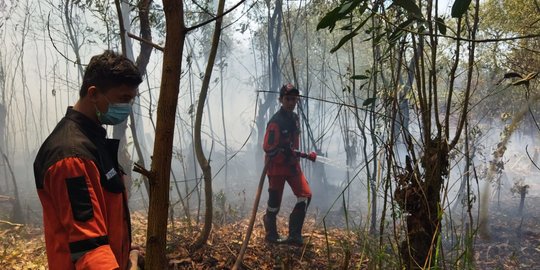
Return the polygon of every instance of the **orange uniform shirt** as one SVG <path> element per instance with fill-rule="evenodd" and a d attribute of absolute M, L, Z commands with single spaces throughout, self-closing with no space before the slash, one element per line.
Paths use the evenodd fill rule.
<path fill-rule="evenodd" d="M 67 113 L 41 147 L 34 163 L 34 170 L 38 195 L 43 207 L 44 230 L 49 269 L 53 270 L 82 269 L 127 269 L 130 244 L 130 224 L 122 172 L 117 163 L 116 154 L 118 147 L 118 141 L 105 139 L 106 133 L 104 129 L 77 111 L 69 109 Z"/>
<path fill-rule="evenodd" d="M 300 122 L 297 114 L 293 112 L 288 112 L 281 108 L 268 122 L 264 138 L 263 149 L 266 153 L 266 159 L 271 158 L 270 163 L 268 165 L 267 176 L 286 176 L 297 175 L 301 172 L 299 158 L 292 152 L 299 149 Z"/>

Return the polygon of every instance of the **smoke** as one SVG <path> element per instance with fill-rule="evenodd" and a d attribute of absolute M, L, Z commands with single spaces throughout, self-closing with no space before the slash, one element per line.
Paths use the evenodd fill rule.
<path fill-rule="evenodd" d="M 517 129 L 524 118 L 525 114 L 529 111 L 529 108 L 535 104 L 540 98 L 540 94 L 534 94 L 529 99 L 527 103 L 523 106 L 519 112 L 514 115 L 510 124 L 505 129 L 501 136 L 501 141 L 498 143 L 497 148 L 493 153 L 493 160 L 490 162 L 486 180 L 487 182 L 481 195 L 480 211 L 479 226 L 480 224 L 479 231 L 480 235 L 487 238 L 489 237 L 488 222 L 489 197 L 490 195 L 490 183 L 494 183 L 494 178 L 496 174 L 501 168 L 502 158 L 506 151 L 508 143 L 512 135 Z"/>

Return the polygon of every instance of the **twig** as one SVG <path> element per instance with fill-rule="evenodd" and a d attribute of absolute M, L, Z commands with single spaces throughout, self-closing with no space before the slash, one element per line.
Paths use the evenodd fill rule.
<path fill-rule="evenodd" d="M 154 179 L 150 177 L 154 176 L 152 172 L 147 170 L 142 166 L 138 163 L 134 163 L 133 171 L 138 173 L 141 174 L 149 179 Z"/>
<path fill-rule="evenodd" d="M 224 244 L 228 251 L 234 256 L 236 256 L 236 253 L 226 244 Z M 243 262 L 242 263 L 242 268 L 245 269 L 252 269 L 254 268 L 250 267 Z"/>
<path fill-rule="evenodd" d="M 534 166 L 539 170 L 540 170 L 540 168 L 535 162 L 530 155 L 527 148 L 528 148 L 528 146 L 527 144 L 525 148 L 526 152 L 526 153 L 529 159 L 533 165 Z"/>
<path fill-rule="evenodd" d="M 214 21 L 222 17 L 223 17 L 234 10 L 243 3 L 246 1 L 244 0 L 240 0 L 240 1 L 228 10 L 224 12 L 223 13 L 223 14 L 217 16 L 211 19 L 196 25 L 189 27 L 186 28 L 186 32 L 188 32 L 197 28 L 201 27 Z"/>
<path fill-rule="evenodd" d="M 74 64 L 79 65 L 81 64 L 76 61 L 72 60 L 62 53 L 57 47 L 51 34 L 50 25 L 50 13 L 48 14 L 47 25 L 48 35 L 51 42 L 51 43 L 56 51 L 67 61 L 71 62 Z"/>
<path fill-rule="evenodd" d="M 150 45 L 156 49 L 162 51 L 162 52 L 164 51 L 164 47 L 161 46 L 143 38 L 133 34 L 129 32 L 127 32 L 128 36 L 134 39 L 139 41 Z"/>
<path fill-rule="evenodd" d="M 302 262 L 306 251 L 308 246 L 310 243 L 312 239 L 314 232 L 314 230 L 312 230 L 310 235 L 309 235 L 308 239 L 306 243 L 303 247 L 300 259 L 298 260 L 301 262 Z"/>
<path fill-rule="evenodd" d="M 1 225 L 2 224 L 5 224 L 16 227 L 21 226 L 25 225 L 24 224 L 14 223 L 8 221 L 0 220 Z"/>

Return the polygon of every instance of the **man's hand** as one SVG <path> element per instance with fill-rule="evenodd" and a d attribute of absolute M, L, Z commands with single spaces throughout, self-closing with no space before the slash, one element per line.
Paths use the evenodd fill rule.
<path fill-rule="evenodd" d="M 311 160 L 312 162 L 316 162 L 315 161 L 317 157 L 317 153 L 312 151 L 312 153 L 311 151 L 308 155 L 307 153 L 307 159 Z"/>
<path fill-rule="evenodd" d="M 131 250 L 129 254 L 129 258 L 128 269 L 131 270 L 140 270 L 140 268 L 138 266 L 138 264 L 139 250 Z"/>
<path fill-rule="evenodd" d="M 296 151 L 294 151 L 295 155 L 298 157 L 305 158 L 314 162 L 315 161 L 317 157 L 317 153 L 315 152 L 311 152 L 308 154 L 304 152 Z"/>
<path fill-rule="evenodd" d="M 139 270 L 143 269 L 144 265 L 144 252 L 140 247 L 136 246 L 132 246 L 132 248 L 129 254 L 128 270 Z"/>

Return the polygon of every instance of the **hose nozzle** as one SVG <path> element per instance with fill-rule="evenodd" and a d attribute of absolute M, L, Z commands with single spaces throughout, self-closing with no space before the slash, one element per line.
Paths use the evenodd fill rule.
<path fill-rule="evenodd" d="M 315 162 L 317 157 L 317 153 L 313 151 L 309 153 L 307 153 L 299 151 L 295 151 L 295 152 L 298 157 L 305 158 L 313 162 Z"/>

